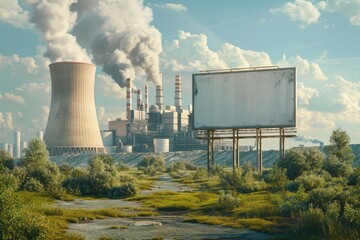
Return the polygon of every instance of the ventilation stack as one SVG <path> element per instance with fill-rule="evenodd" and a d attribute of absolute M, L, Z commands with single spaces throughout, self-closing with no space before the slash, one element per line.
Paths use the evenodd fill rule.
<path fill-rule="evenodd" d="M 131 119 L 131 95 L 132 91 L 131 86 L 131 82 L 130 78 L 127 78 L 126 91 L 126 116 L 129 123 Z"/>
<path fill-rule="evenodd" d="M 175 78 L 175 104 L 176 110 L 177 112 L 181 112 L 182 108 L 182 92 L 181 77 L 180 75 L 176 75 Z"/>
<path fill-rule="evenodd" d="M 57 62 L 49 65 L 51 77 L 51 83 L 52 87 L 51 94 L 51 105 L 47 124 L 44 136 L 44 140 L 47 145 L 50 155 L 73 154 L 89 154 L 104 153 L 104 148 L 100 133 L 96 112 L 94 94 L 95 72 L 96 68 L 94 64 L 75 62 Z"/>
<path fill-rule="evenodd" d="M 147 120 L 147 115 L 149 111 L 149 107 L 148 96 L 148 86 L 146 83 L 145 88 L 145 110 L 146 118 Z"/>
<path fill-rule="evenodd" d="M 13 156 L 15 158 L 20 158 L 21 156 L 21 132 L 19 131 L 15 131 L 14 134 Z"/>
<path fill-rule="evenodd" d="M 142 110 L 140 108 L 142 100 L 141 90 L 140 87 L 137 91 L 137 110 Z"/>
<path fill-rule="evenodd" d="M 157 105 L 159 109 L 160 112 L 164 111 L 163 110 L 163 94 L 162 85 L 157 85 L 156 88 L 156 104 L 154 105 Z"/>

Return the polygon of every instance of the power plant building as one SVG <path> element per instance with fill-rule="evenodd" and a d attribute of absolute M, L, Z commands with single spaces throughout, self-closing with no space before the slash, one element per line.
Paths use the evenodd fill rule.
<path fill-rule="evenodd" d="M 87 63 L 73 62 L 57 62 L 49 65 L 51 77 L 52 90 L 51 93 L 51 103 L 48 121 L 44 135 L 44 140 L 47 145 L 50 155 L 60 155 L 66 153 L 72 154 L 81 153 L 99 153 L 104 151 L 104 148 L 100 133 L 95 106 L 94 95 L 95 65 Z"/>

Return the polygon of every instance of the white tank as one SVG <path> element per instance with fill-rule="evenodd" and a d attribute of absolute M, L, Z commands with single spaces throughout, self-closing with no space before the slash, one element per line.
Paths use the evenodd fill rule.
<path fill-rule="evenodd" d="M 133 147 L 132 145 L 124 145 L 123 148 L 123 152 L 130 153 L 132 153 Z"/>
<path fill-rule="evenodd" d="M 154 139 L 154 152 L 157 153 L 169 152 L 169 139 Z"/>

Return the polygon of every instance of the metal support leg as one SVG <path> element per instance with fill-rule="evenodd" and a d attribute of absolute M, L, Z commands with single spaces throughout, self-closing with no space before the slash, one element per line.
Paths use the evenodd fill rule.
<path fill-rule="evenodd" d="M 260 152 L 259 161 L 259 174 L 263 173 L 262 172 L 262 165 L 263 159 L 262 144 L 262 132 L 260 128 L 259 133 L 259 138 L 260 142 L 259 147 Z"/>
<path fill-rule="evenodd" d="M 213 167 L 214 163 L 214 130 L 211 131 L 212 136 L 211 147 L 212 151 L 211 156 L 211 162 L 212 160 L 211 164 Z"/>
<path fill-rule="evenodd" d="M 208 143 L 207 148 L 207 164 L 208 172 L 210 172 L 210 130 L 207 130 L 207 145 Z"/>
<path fill-rule="evenodd" d="M 232 148 L 233 152 L 233 170 L 235 173 L 236 163 L 236 157 L 235 150 L 236 152 L 235 139 L 235 129 L 233 129 L 233 140 L 232 138 L 233 142 L 233 150 Z"/>

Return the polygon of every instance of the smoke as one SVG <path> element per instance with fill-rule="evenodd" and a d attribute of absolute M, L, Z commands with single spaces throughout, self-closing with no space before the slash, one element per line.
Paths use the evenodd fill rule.
<path fill-rule="evenodd" d="M 54 61 L 78 61 L 93 62 L 102 67 L 102 70 L 113 78 L 121 87 L 125 87 L 127 78 L 135 79 L 135 75 L 142 75 L 146 74 L 147 80 L 152 82 L 156 85 L 161 85 L 161 78 L 159 75 L 159 55 L 162 51 L 161 38 L 161 34 L 156 28 L 151 25 L 153 19 L 152 10 L 148 7 L 144 6 L 142 0 L 67 0 L 60 1 L 43 0 L 27 0 L 27 2 L 32 8 L 32 14 L 31 21 L 47 43 L 47 49 L 44 55 Z"/>
<path fill-rule="evenodd" d="M 47 48 L 44 56 L 49 58 L 52 62 L 61 61 L 78 61 L 91 62 L 91 61 L 86 52 L 76 41 L 76 37 L 69 33 L 75 24 L 76 18 L 76 14 L 69 11 L 70 6 L 75 0 L 52 1 L 50 0 L 28 0 L 27 4 L 31 6 L 32 14 L 30 20 L 34 25 L 36 29 L 40 32 L 42 38 L 47 44 Z"/>
<path fill-rule="evenodd" d="M 311 143 L 318 144 L 322 144 L 324 143 L 320 140 L 314 138 L 301 136 L 302 135 L 298 135 L 297 137 L 293 139 L 295 141 L 302 142 Z"/>

